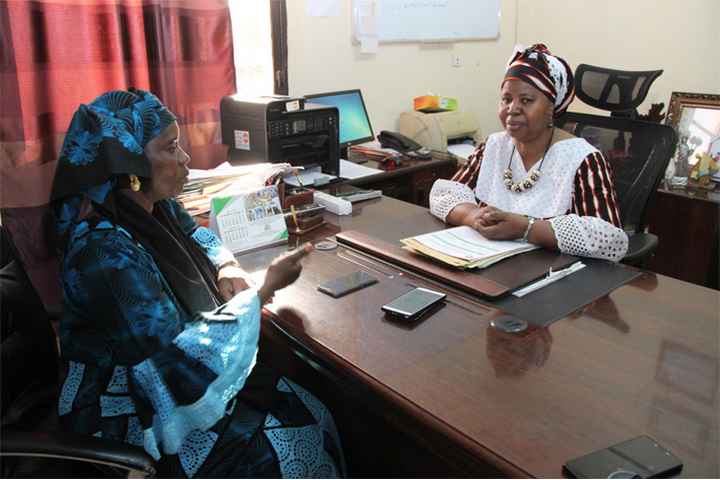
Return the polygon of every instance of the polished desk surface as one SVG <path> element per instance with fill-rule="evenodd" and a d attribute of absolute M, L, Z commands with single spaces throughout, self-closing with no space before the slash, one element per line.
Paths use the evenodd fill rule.
<path fill-rule="evenodd" d="M 576 313 L 543 329 L 531 327 L 525 334 L 503 334 L 488 325 L 500 312 L 460 292 L 450 290 L 447 305 L 411 329 L 384 320 L 379 306 L 415 285 L 443 288 L 343 247 L 328 252 L 315 251 L 304 262 L 303 276 L 293 285 L 278 293 L 270 308 L 274 324 L 341 375 L 360 380 L 373 394 L 449 444 L 458 463 L 468 458 L 491 465 L 512 476 L 560 477 L 564 461 L 642 434 L 651 435 L 684 461 L 683 477 L 719 477 L 718 439 L 718 361 L 720 293 L 648 272 Z M 328 227 L 315 233 L 314 239 L 352 228 L 390 241 L 442 226 L 422 208 L 386 198 L 356 204 L 352 217 L 327 216 Z M 316 291 L 317 283 L 362 268 L 380 279 L 381 283 L 335 300 Z M 241 256 L 242 264 L 251 271 L 264 268 L 285 246 Z M 472 476 L 473 463 L 466 462 Z"/>

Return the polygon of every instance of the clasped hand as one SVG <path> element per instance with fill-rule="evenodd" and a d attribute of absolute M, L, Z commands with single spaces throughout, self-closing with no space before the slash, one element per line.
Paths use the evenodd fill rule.
<path fill-rule="evenodd" d="M 491 206 L 481 206 L 471 212 L 465 223 L 477 231 L 486 238 L 494 240 L 510 240 L 522 238 L 528 225 L 528 219 L 523 215 L 507 212 Z"/>

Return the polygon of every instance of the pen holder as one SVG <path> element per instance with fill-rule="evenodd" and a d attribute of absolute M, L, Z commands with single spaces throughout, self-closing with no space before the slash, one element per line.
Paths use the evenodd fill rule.
<path fill-rule="evenodd" d="M 322 212 L 312 215 L 296 216 L 294 219 L 292 215 L 286 215 L 285 219 L 288 230 L 289 233 L 295 235 L 302 235 L 319 227 L 325 223 Z"/>
<path fill-rule="evenodd" d="M 312 204 L 314 200 L 314 190 L 302 187 L 290 189 L 286 185 L 284 198 L 282 204 L 283 209 L 289 209 L 291 206 L 298 207 L 303 205 Z"/>

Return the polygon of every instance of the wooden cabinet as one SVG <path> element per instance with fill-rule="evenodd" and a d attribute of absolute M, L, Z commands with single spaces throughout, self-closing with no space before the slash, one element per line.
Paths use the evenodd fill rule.
<path fill-rule="evenodd" d="M 427 207 L 429 194 L 435 180 L 442 178 L 447 179 L 452 177 L 457 170 L 458 166 L 455 157 L 449 154 L 444 154 L 440 152 L 433 152 L 433 158 L 428 160 L 404 159 L 400 166 L 390 169 L 376 161 L 370 160 L 363 165 L 383 170 L 378 174 L 351 180 L 350 184 L 361 188 L 382 190 L 383 195 Z"/>
<path fill-rule="evenodd" d="M 658 249 L 647 267 L 652 271 L 707 287 L 718 289 L 718 272 L 720 268 L 718 257 L 720 206 L 720 192 L 699 190 L 691 188 L 673 189 L 663 186 L 658 191 L 649 212 L 648 230 L 659 237 Z"/>

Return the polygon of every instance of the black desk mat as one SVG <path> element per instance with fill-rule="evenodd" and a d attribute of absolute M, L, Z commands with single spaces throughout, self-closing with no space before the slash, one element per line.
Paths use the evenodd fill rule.
<path fill-rule="evenodd" d="M 642 272 L 607 261 L 591 259 L 581 259 L 586 267 L 557 281 L 528 294 L 523 297 L 516 297 L 510 294 L 491 302 L 481 299 L 482 302 L 505 311 L 534 325 L 545 327 L 594 301 L 639 276 Z"/>

